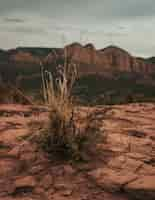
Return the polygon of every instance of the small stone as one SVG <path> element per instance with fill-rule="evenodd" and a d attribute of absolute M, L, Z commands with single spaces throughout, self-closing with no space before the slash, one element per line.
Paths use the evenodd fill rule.
<path fill-rule="evenodd" d="M 54 183 L 54 188 L 57 190 L 63 190 L 67 188 L 65 187 L 67 187 L 65 183 L 56 183 L 55 185 Z"/>
<path fill-rule="evenodd" d="M 138 176 L 133 173 L 128 171 L 116 171 L 109 168 L 100 168 L 96 170 L 94 170 L 88 173 L 89 177 L 93 179 L 96 183 L 98 185 L 104 189 L 111 192 L 116 192 L 121 190 L 122 186 L 136 179 L 137 177 Z"/>
<path fill-rule="evenodd" d="M 140 177 L 134 181 L 131 182 L 124 187 L 124 190 L 130 194 L 130 195 L 139 200 L 154 200 L 155 198 L 155 176 L 142 176 L 144 177 Z"/>
<path fill-rule="evenodd" d="M 14 182 L 16 189 L 19 188 L 28 187 L 32 188 L 35 187 L 36 183 L 36 182 L 33 176 L 28 176 L 26 177 L 17 179 L 16 181 L 15 179 L 15 184 Z"/>
<path fill-rule="evenodd" d="M 68 200 L 65 198 L 68 198 L 59 193 L 54 193 L 51 197 L 51 199 L 52 199 L 56 200 L 54 199 L 59 200 Z"/>
<path fill-rule="evenodd" d="M 20 158 L 21 161 L 23 161 L 29 165 L 31 165 L 33 161 L 34 162 L 36 160 L 36 156 L 35 152 L 29 152 L 31 153 L 27 152 L 29 153 L 23 153 Z"/>
<path fill-rule="evenodd" d="M 135 170 L 139 168 L 139 167 L 143 165 L 143 162 L 137 159 L 138 160 L 130 158 L 129 159 L 128 155 L 124 156 L 126 155 L 122 156 L 119 156 L 114 158 L 109 161 L 108 166 L 113 169 L 115 170 L 119 169 L 120 170 L 124 170 L 124 169 L 132 172 L 137 171 Z"/>
<path fill-rule="evenodd" d="M 139 169 L 138 173 L 141 175 L 155 176 L 155 167 L 152 166 L 147 164 L 145 164 Z"/>
<path fill-rule="evenodd" d="M 64 173 L 71 175 L 73 175 L 76 171 L 76 169 L 75 171 L 71 165 L 65 165 L 63 166 L 64 170 Z"/>
<path fill-rule="evenodd" d="M 71 195 L 73 191 L 69 189 L 65 190 L 62 192 L 63 196 L 70 196 Z"/>
<path fill-rule="evenodd" d="M 30 173 L 33 174 L 37 174 L 45 168 L 41 165 L 36 165 L 38 166 L 34 166 L 30 169 Z"/>

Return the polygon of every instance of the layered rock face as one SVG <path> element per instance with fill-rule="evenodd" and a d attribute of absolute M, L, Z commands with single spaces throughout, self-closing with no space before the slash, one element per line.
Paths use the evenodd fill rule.
<path fill-rule="evenodd" d="M 67 52 L 66 56 L 68 62 L 72 62 L 76 64 L 78 69 L 78 73 L 80 77 L 85 77 L 89 75 L 98 75 L 111 80 L 117 79 L 116 71 L 118 76 L 122 76 L 124 72 L 131 77 L 136 77 L 140 75 L 142 78 L 141 80 L 145 79 L 148 83 L 148 80 L 152 85 L 155 68 L 154 58 L 147 59 L 134 57 L 126 51 L 120 48 L 114 46 L 110 46 L 106 48 L 98 50 L 91 44 L 88 44 L 84 46 L 78 43 L 75 43 L 68 45 L 64 48 L 30 48 L 24 47 L 6 51 L 0 50 L 0 79 L 5 83 L 10 82 L 14 84 L 23 89 L 40 89 L 41 85 L 41 67 L 40 63 L 42 62 L 45 68 L 49 71 L 53 71 L 60 64 L 64 64 L 65 56 L 65 52 Z"/>
<path fill-rule="evenodd" d="M 10 61 L 15 62 L 32 63 L 39 64 L 39 58 L 36 56 L 34 56 L 30 53 L 29 52 L 25 52 L 19 51 L 20 52 L 16 52 L 16 53 L 11 55 L 10 57 Z"/>
<path fill-rule="evenodd" d="M 155 70 L 155 65 L 151 57 L 150 59 L 136 58 L 126 51 L 120 48 L 114 46 L 110 46 L 100 50 L 95 49 L 95 48 L 92 44 L 88 44 L 84 46 L 78 43 L 73 43 L 73 44 L 66 46 L 67 52 L 67 57 L 79 65 L 79 72 L 84 73 L 103 73 L 106 71 L 121 71 L 128 72 L 149 73 L 153 73 Z M 20 66 L 27 64 L 28 65 L 39 65 L 40 61 L 42 61 L 46 64 L 50 64 L 52 68 L 52 66 L 56 63 L 62 62 L 64 58 L 64 49 L 58 48 L 18 48 L 14 50 L 4 51 L 0 50 L 0 69 L 1 71 L 2 65 L 7 64 L 10 68 L 14 67 L 10 65 L 18 65 L 20 62 Z"/>
<path fill-rule="evenodd" d="M 67 46 L 67 50 L 69 58 L 70 58 L 74 61 L 81 64 L 84 67 L 80 68 L 83 71 L 95 72 L 99 72 L 103 73 L 105 70 L 112 71 L 114 70 L 130 72 L 149 73 L 153 72 L 154 70 L 154 65 L 147 60 L 148 59 L 137 58 L 132 56 L 127 52 L 124 50 L 114 46 L 110 46 L 106 48 L 100 50 L 96 50 L 94 46 L 91 44 L 89 44 L 85 46 L 83 46 L 77 43 L 74 43 L 74 44 Z M 85 67 L 88 66 L 90 67 Z"/>

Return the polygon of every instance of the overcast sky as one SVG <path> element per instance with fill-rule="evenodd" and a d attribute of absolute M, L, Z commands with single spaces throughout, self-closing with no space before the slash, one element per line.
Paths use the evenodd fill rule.
<path fill-rule="evenodd" d="M 0 0 L 0 48 L 14 48 L 18 46 L 32 46 L 55 47 L 61 47 L 69 43 L 77 41 L 83 44 L 91 42 L 98 48 L 103 48 L 109 45 L 115 45 L 124 48 L 133 54 L 139 56 L 155 56 L 155 0 Z"/>

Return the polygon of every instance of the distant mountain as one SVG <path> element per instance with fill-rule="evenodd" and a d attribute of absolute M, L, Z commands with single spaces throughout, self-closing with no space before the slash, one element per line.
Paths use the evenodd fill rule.
<path fill-rule="evenodd" d="M 28 47 L 20 47 L 15 49 L 7 50 L 9 51 L 0 50 L 0 82 L 7 83 L 12 83 L 18 87 L 27 90 L 37 90 L 41 88 L 41 83 L 40 68 L 41 70 L 40 62 L 42 62 L 45 68 L 49 70 L 49 71 L 53 71 L 59 64 L 63 64 L 65 58 L 64 53 L 66 48 L 67 56 L 67 62 L 72 62 L 78 65 L 77 66 L 79 77 L 79 82 L 80 88 L 86 88 L 78 91 L 78 94 L 84 94 L 88 101 L 99 96 L 106 93 L 111 96 L 117 96 L 122 97 L 122 95 L 129 96 L 134 93 L 134 95 L 143 96 L 149 97 L 153 94 L 155 96 L 154 92 L 155 78 L 155 57 L 149 58 L 148 59 L 142 58 L 138 58 L 132 55 L 127 51 L 116 46 L 109 46 L 105 48 L 101 49 L 96 49 L 93 44 L 90 43 L 84 46 L 78 43 L 73 43 L 63 48 L 50 48 Z"/>
<path fill-rule="evenodd" d="M 73 61 L 79 65 L 79 72 L 84 73 L 103 73 L 108 70 L 109 71 L 123 71 L 127 72 L 150 73 L 154 73 L 155 69 L 155 57 L 150 58 L 146 59 L 142 58 L 136 58 L 126 51 L 118 47 L 114 46 L 109 46 L 103 49 L 97 50 L 92 44 L 88 44 L 84 46 L 78 43 L 74 43 L 66 46 L 68 59 Z M 64 49 L 60 48 L 46 48 L 24 47 L 20 47 L 18 48 L 6 51 L 0 50 L 0 69 L 4 63 L 4 62 L 9 64 L 11 68 L 13 62 L 17 66 L 20 62 L 21 68 L 23 62 L 23 68 L 27 62 L 28 65 L 36 64 L 36 65 L 40 63 L 40 61 L 47 63 L 52 65 L 60 60 L 64 59 Z"/>
<path fill-rule="evenodd" d="M 81 70 L 87 70 L 87 72 L 98 73 L 103 73 L 107 70 L 110 71 L 118 71 L 133 72 L 146 73 L 150 73 L 154 72 L 155 68 L 155 64 L 148 59 L 149 60 L 142 58 L 136 58 L 126 51 L 118 47 L 114 46 L 110 46 L 100 50 L 96 50 L 94 46 L 91 44 L 89 44 L 83 47 L 83 46 L 77 43 L 75 43 L 68 46 L 67 46 L 69 57 L 76 62 L 81 64 L 82 68 Z"/>

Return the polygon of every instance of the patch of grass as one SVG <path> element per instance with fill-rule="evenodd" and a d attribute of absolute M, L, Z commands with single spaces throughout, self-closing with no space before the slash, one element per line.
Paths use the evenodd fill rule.
<path fill-rule="evenodd" d="M 95 148 L 95 146 L 96 142 L 99 137 L 99 132 L 97 126 L 96 127 L 94 123 L 93 126 L 91 120 L 86 121 L 85 126 L 81 128 L 81 129 L 76 126 L 76 122 L 74 119 L 74 115 L 68 119 L 63 118 L 63 116 L 59 115 L 60 114 L 55 111 L 51 112 L 50 111 L 49 121 L 48 125 L 44 128 L 41 131 L 38 138 L 39 143 L 44 150 L 51 154 L 56 154 L 61 157 L 65 159 L 72 159 L 77 161 L 82 160 L 84 160 L 83 155 L 87 152 L 88 154 L 89 147 L 91 147 Z"/>
<path fill-rule="evenodd" d="M 75 108 L 73 103 L 73 99 L 71 95 L 72 88 L 76 79 L 77 74 L 76 70 L 76 66 L 72 63 L 68 64 L 66 61 L 63 66 L 58 66 L 57 70 L 57 74 L 56 78 L 51 72 L 44 71 L 42 65 L 42 74 L 43 90 L 44 100 L 46 105 L 49 109 L 49 119 L 45 126 L 39 133 L 38 141 L 42 148 L 46 151 L 51 154 L 56 153 L 64 158 L 76 160 L 81 160 L 84 151 L 87 152 L 88 145 L 93 145 L 97 138 L 98 132 L 98 127 L 91 123 L 91 117 L 88 116 L 84 126 L 80 128 L 77 126 L 76 119 Z"/>

